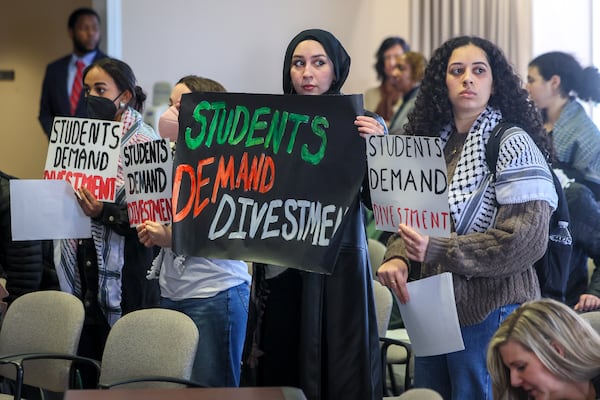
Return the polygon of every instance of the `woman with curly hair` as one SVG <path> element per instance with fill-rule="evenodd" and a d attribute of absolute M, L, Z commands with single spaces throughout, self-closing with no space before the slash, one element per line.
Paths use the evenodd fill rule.
<path fill-rule="evenodd" d="M 562 303 L 549 299 L 544 299 L 523 304 L 502 323 L 490 342 L 487 355 L 487 365 L 491 376 L 495 400 L 556 399 L 600 399 L 600 335 L 574 311 Z"/>
<path fill-rule="evenodd" d="M 502 320 L 520 304 L 540 297 L 540 287 L 533 265 L 546 251 L 549 218 L 558 201 L 545 155 L 548 148 L 540 116 L 501 50 L 494 44 L 482 38 L 464 36 L 451 39 L 435 51 L 426 69 L 414 110 L 409 116 L 405 135 L 439 136 L 443 144 L 449 180 L 448 193 L 452 230 L 451 237 L 428 237 L 401 223 L 398 233 L 390 238 L 384 262 L 378 271 L 379 280 L 396 294 L 403 304 L 410 300 L 406 284 L 409 277 L 417 279 L 445 272 L 452 272 L 457 309 L 465 349 L 454 353 L 415 358 L 415 386 L 435 389 L 446 399 L 491 399 L 491 386 L 485 359 L 487 344 Z M 493 177 L 485 161 L 485 147 L 492 130 L 502 120 L 514 123 L 517 127 L 509 129 L 500 146 L 496 173 Z"/>

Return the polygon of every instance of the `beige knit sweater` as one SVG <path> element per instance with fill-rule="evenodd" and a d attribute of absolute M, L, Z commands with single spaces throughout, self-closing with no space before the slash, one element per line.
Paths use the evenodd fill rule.
<path fill-rule="evenodd" d="M 459 321 L 462 327 L 482 322 L 492 311 L 500 306 L 532 300 L 540 296 L 539 283 L 533 265 L 544 254 L 547 245 L 549 220 L 552 211 L 550 205 L 545 201 L 539 200 L 525 203 L 499 206 L 495 226 L 484 233 L 473 233 L 465 235 L 452 234 L 450 238 L 430 237 L 425 259 L 421 264 L 411 261 L 410 270 L 411 278 L 417 279 L 445 272 L 453 272 L 453 281 Z M 396 257 L 407 258 L 403 242 L 399 235 L 395 234 L 389 239 L 384 261 Z M 448 176 L 452 176 L 459 154 L 447 158 Z"/>

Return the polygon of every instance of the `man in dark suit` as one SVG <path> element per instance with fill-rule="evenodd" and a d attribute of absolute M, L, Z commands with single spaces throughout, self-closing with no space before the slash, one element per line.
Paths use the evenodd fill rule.
<path fill-rule="evenodd" d="M 82 84 L 77 77 L 81 78 L 81 70 L 96 60 L 108 56 L 97 49 L 100 42 L 100 16 L 91 8 L 79 8 L 72 12 L 68 21 L 68 32 L 73 44 L 73 52 L 47 65 L 42 88 L 39 117 L 38 118 L 47 136 L 50 137 L 54 116 L 67 116 L 86 117 L 86 109 Z M 72 96 L 72 87 L 75 87 L 76 94 Z"/>

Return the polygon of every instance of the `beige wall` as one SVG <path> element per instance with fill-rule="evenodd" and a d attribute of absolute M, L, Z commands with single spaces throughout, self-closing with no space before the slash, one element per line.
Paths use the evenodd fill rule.
<path fill-rule="evenodd" d="M 66 28 L 66 20 L 70 12 L 78 6 L 94 4 L 98 8 L 119 6 L 122 12 L 122 54 L 108 53 L 122 58 L 132 66 L 141 85 L 150 96 L 154 82 L 161 80 L 172 82 L 189 73 L 201 74 L 222 81 L 230 91 L 273 93 L 281 93 L 281 65 L 285 47 L 293 35 L 303 28 L 320 27 L 335 32 L 352 56 L 352 72 L 345 89 L 347 93 L 359 92 L 376 82 L 373 67 L 375 50 L 384 37 L 391 34 L 406 36 L 408 32 L 408 0 L 305 0 L 301 2 L 274 0 L 226 0 L 214 2 L 182 0 L 96 0 L 92 1 L 60 0 L 15 1 L 0 12 L 0 69 L 15 69 L 15 81 L 0 81 L 0 169 L 17 177 L 37 179 L 42 177 L 47 148 L 47 140 L 37 120 L 41 85 L 46 64 L 71 50 Z M 104 31 L 104 41 L 112 33 Z"/>
<path fill-rule="evenodd" d="M 71 46 L 66 27 L 68 14 L 78 6 L 90 5 L 91 1 L 60 0 L 56 1 L 37 0 L 11 2 L 10 7 L 6 4 L 0 15 L 0 70 L 15 70 L 15 81 L 0 81 L 0 169 L 5 172 L 23 178 L 41 178 L 47 151 L 47 139 L 37 119 L 41 86 L 46 64 L 70 51 Z"/>
<path fill-rule="evenodd" d="M 108 48 L 109 54 L 121 57 L 132 66 L 142 87 L 151 95 L 153 83 L 162 80 L 173 82 L 189 72 L 220 80 L 230 91 L 272 93 L 281 93 L 281 66 L 285 46 L 295 33 L 308 27 L 319 27 L 330 30 L 337 35 L 352 56 L 351 74 L 344 88 L 345 93 L 357 93 L 376 83 L 373 67 L 375 51 L 383 38 L 393 34 L 403 36 L 410 42 L 410 0 L 306 0 L 299 2 L 276 0 L 223 0 L 214 2 L 181 0 L 35 0 L 14 2 L 0 12 L 0 69 L 13 69 L 16 73 L 15 81 L 0 81 L 0 170 L 24 178 L 41 178 L 47 150 L 47 140 L 37 120 L 41 84 L 46 63 L 69 52 L 70 44 L 66 29 L 66 17 L 77 6 L 94 4 L 97 9 L 118 7 L 122 19 L 117 32 L 103 32 L 104 43 L 108 36 L 123 38 L 116 55 Z M 589 14 L 593 0 L 572 0 L 566 8 L 563 0 L 533 0 L 533 48 L 535 53 L 562 46 L 577 53 L 585 64 L 590 62 L 591 37 Z M 557 27 L 565 21 L 553 23 L 553 19 L 568 9 L 571 15 L 567 20 L 568 39 Z"/>
<path fill-rule="evenodd" d="M 592 61 L 593 51 L 590 40 L 592 33 L 592 10 L 594 0 L 571 0 L 567 3 L 563 0 L 532 0 L 532 12 L 539 24 L 532 25 L 532 58 L 548 51 L 563 51 L 573 54 L 585 66 L 590 65 Z M 560 20 L 556 19 L 560 14 Z"/>
<path fill-rule="evenodd" d="M 122 58 L 131 65 L 144 89 L 150 93 L 154 82 L 164 80 L 173 83 L 185 74 L 193 73 L 219 80 L 229 91 L 242 92 L 281 93 L 282 66 L 285 49 L 292 37 L 301 30 L 309 28 L 321 28 L 333 32 L 343 44 L 353 60 L 350 75 L 343 89 L 345 93 L 359 93 L 376 82 L 374 54 L 382 40 L 389 35 L 399 35 L 409 39 L 410 0 L 305 0 L 297 2 L 277 0 L 224 0 L 207 3 L 184 0 L 121 0 L 122 16 Z"/>
<path fill-rule="evenodd" d="M 564 0 L 532 0 L 533 10 L 536 20 L 532 27 L 532 58 L 550 51 L 562 51 L 572 54 L 585 67 L 592 65 L 599 66 L 600 56 L 600 30 L 598 30 L 597 21 L 600 14 L 600 0 L 570 0 L 567 5 Z M 590 102 L 584 105 L 595 123 L 600 126 L 600 106 Z M 596 22 L 596 32 L 594 32 L 594 22 Z M 559 14 L 561 19 L 556 20 Z"/>

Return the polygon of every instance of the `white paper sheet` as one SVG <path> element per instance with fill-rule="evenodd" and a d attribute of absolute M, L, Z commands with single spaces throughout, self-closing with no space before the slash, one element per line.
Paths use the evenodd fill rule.
<path fill-rule="evenodd" d="M 76 199 L 73 187 L 65 180 L 37 180 L 15 179 L 10 181 L 11 219 L 12 239 L 16 241 L 21 240 L 79 239 L 78 238 L 91 238 L 91 219 L 84 214 Z"/>
<path fill-rule="evenodd" d="M 415 281 L 407 284 L 410 300 L 406 305 L 398 303 L 402 318 L 408 333 L 415 356 L 429 356 L 449 353 L 465 349 L 464 347 L 457 314 L 451 273 L 446 272 L 441 274 Z"/>

